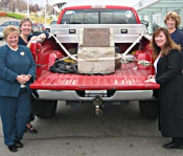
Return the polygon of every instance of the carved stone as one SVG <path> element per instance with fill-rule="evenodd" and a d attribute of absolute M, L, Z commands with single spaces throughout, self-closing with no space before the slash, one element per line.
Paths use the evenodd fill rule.
<path fill-rule="evenodd" d="M 83 36 L 84 34 L 83 39 L 83 47 L 109 47 L 110 45 L 110 30 L 107 28 L 86 28 L 88 29 L 84 29 Z"/>

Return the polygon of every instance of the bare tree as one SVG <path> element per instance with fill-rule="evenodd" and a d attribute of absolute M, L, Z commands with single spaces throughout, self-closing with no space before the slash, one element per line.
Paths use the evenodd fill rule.
<path fill-rule="evenodd" d="M 6 10 L 7 6 L 10 2 L 10 0 L 1 0 L 1 2 L 2 10 Z"/>
<path fill-rule="evenodd" d="M 24 10 L 27 10 L 27 3 L 23 0 L 16 0 L 16 4 L 17 8 L 20 12 Z"/>
<path fill-rule="evenodd" d="M 2 10 L 2 0 L 0 0 L 0 10 Z"/>
<path fill-rule="evenodd" d="M 25 1 L 21 0 L 9 0 L 10 2 L 9 4 L 8 2 L 7 8 L 8 10 L 13 12 L 18 11 L 22 12 L 20 11 L 25 10 L 27 10 L 27 5 Z"/>

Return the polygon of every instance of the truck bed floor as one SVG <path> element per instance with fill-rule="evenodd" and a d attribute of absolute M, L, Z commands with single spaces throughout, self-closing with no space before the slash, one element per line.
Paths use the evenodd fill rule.
<path fill-rule="evenodd" d="M 43 71 L 42 76 L 37 79 L 30 87 L 33 89 L 54 90 L 107 90 L 113 89 L 118 90 L 141 90 L 158 89 L 160 85 L 156 84 L 144 84 L 144 82 L 151 73 L 150 70 L 137 70 L 134 64 L 132 63 L 128 63 L 130 64 L 122 64 L 121 69 L 117 69 L 114 74 L 104 75 L 91 75 L 75 74 L 71 74 L 53 73 L 47 70 Z"/>

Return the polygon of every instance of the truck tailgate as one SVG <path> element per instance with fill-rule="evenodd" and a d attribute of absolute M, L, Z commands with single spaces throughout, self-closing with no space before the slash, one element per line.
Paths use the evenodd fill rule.
<path fill-rule="evenodd" d="M 111 90 L 109 89 L 118 90 L 143 90 L 158 89 L 160 85 L 151 83 L 145 84 L 144 82 L 151 73 L 150 70 L 138 70 L 133 67 L 135 67 L 133 63 L 129 64 L 124 64 L 122 65 L 122 69 L 118 69 L 114 74 L 104 75 L 91 75 L 73 74 L 69 74 L 53 73 L 47 70 L 43 71 L 42 76 L 40 77 L 33 83 L 30 86 L 31 89 L 50 90 L 105 90 Z"/>

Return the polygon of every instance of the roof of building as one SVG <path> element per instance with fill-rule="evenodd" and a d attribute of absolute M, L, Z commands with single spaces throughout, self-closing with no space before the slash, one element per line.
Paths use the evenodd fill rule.
<path fill-rule="evenodd" d="M 147 14 L 148 12 L 152 12 L 153 14 L 157 13 L 161 13 L 162 8 L 166 8 L 168 12 L 169 11 L 174 10 L 174 11 L 179 10 L 183 8 L 183 0 L 139 0 L 139 3 L 134 6 L 134 7 L 140 15 L 141 14 Z"/>

